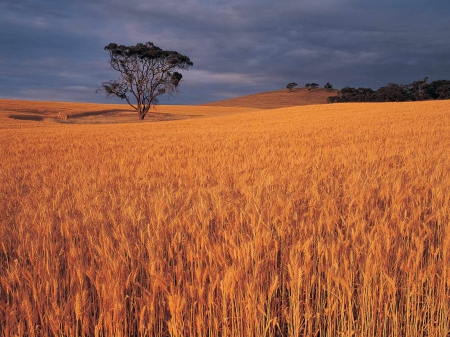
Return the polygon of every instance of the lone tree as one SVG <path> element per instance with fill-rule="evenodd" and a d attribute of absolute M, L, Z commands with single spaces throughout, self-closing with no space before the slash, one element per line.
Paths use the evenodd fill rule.
<path fill-rule="evenodd" d="M 109 52 L 110 58 L 109 62 L 112 68 L 119 72 L 120 76 L 117 80 L 113 80 L 103 83 L 97 91 L 104 91 L 108 97 L 112 96 L 116 96 L 127 101 L 139 114 L 139 120 L 143 120 L 152 106 L 158 103 L 158 96 L 165 94 L 172 96 L 178 91 L 178 87 L 183 75 L 176 71 L 177 69 L 187 70 L 189 66 L 193 66 L 190 58 L 175 51 L 166 51 L 156 46 L 151 41 L 144 44 L 139 43 L 134 46 L 127 46 L 111 43 L 104 48 Z M 132 102 L 136 101 L 135 105 Z"/>
<path fill-rule="evenodd" d="M 329 83 L 331 82 L 327 82 L 324 86 L 324 87 L 327 91 L 331 91 L 333 88 L 332 84 Z"/>
<path fill-rule="evenodd" d="M 293 82 L 289 83 L 286 87 L 288 89 L 290 90 L 288 91 L 292 91 L 294 88 L 295 86 L 296 88 L 297 84 L 298 83 Z"/>
<path fill-rule="evenodd" d="M 306 87 L 310 92 L 310 90 L 315 89 L 319 87 L 319 84 L 315 83 L 308 83 L 305 85 L 305 89 Z"/>

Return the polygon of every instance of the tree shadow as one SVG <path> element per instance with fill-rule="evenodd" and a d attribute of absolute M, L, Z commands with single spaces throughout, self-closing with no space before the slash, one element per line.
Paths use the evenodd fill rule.
<path fill-rule="evenodd" d="M 44 118 L 40 116 L 32 115 L 8 115 L 8 117 L 13 119 L 20 120 L 38 121 L 40 121 L 44 120 Z"/>
<path fill-rule="evenodd" d="M 72 118 L 85 117 L 98 115 L 107 114 L 117 113 L 124 112 L 133 112 L 129 109 L 108 109 L 106 110 L 101 110 L 89 111 L 77 113 L 69 114 L 69 117 L 67 118 Z"/>

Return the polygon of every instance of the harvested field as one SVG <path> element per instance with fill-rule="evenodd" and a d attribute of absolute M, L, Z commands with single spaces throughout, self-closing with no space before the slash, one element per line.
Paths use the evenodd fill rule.
<path fill-rule="evenodd" d="M 49 122 L 54 122 L 70 124 L 106 124 L 129 123 L 139 122 L 137 116 L 137 112 L 128 105 L 122 104 L 69 103 L 63 102 L 40 102 L 0 99 L 0 119 L 3 128 L 9 125 L 16 127 L 21 127 L 25 124 L 17 124 L 13 121 L 8 120 L 7 118 L 39 121 L 45 120 Z M 169 105 L 159 105 L 150 110 L 149 114 L 146 117 L 145 122 L 179 120 L 203 117 L 211 117 L 261 110 L 257 108 L 239 107 L 220 107 Z"/>
<path fill-rule="evenodd" d="M 316 89 L 309 90 L 305 88 L 295 88 L 291 91 L 286 90 L 288 89 L 259 93 L 221 101 L 203 104 L 207 106 L 222 107 L 247 107 L 265 109 L 274 109 L 286 107 L 309 105 L 326 104 L 328 97 L 336 95 L 337 90 Z"/>
<path fill-rule="evenodd" d="M 450 101 L 399 103 L 312 105 L 269 110 L 200 106 L 157 107 L 174 116 L 191 116 L 187 119 L 148 123 L 76 124 L 56 123 L 52 118 L 63 110 L 69 113 L 123 109 L 104 105 L 85 106 L 16 101 L 6 104 L 0 101 L 0 323 L 0 336 L 422 336 L 449 336 L 450 330 L 450 117 Z M 20 120 L 7 117 L 12 114 L 49 116 L 41 121 Z M 20 109 L 26 105 L 36 113 Z"/>

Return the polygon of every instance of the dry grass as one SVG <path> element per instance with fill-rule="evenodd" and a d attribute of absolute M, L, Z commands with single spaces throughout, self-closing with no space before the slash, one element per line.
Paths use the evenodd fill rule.
<path fill-rule="evenodd" d="M 69 103 L 63 102 L 42 102 L 0 99 L 0 128 L 6 128 L 11 127 L 15 128 L 36 126 L 41 127 L 43 123 L 17 123 L 17 121 L 41 121 L 45 124 L 57 122 L 67 124 L 110 124 L 143 122 L 138 120 L 137 112 L 128 105 L 124 104 Z M 163 105 L 159 105 L 154 108 L 152 108 L 146 117 L 144 122 L 166 121 L 219 116 L 256 111 L 261 109 L 256 108 L 242 107 L 238 108 L 234 107 L 220 107 Z"/>
<path fill-rule="evenodd" d="M 326 104 L 328 97 L 337 95 L 337 90 L 328 90 L 320 88 L 309 90 L 305 88 L 296 88 L 291 92 L 286 89 L 259 93 L 216 102 L 208 103 L 203 105 L 218 107 L 247 107 L 263 109 L 274 109 L 287 107 L 309 105 Z"/>
<path fill-rule="evenodd" d="M 386 336 L 449 336 L 450 327 L 450 140 L 450 101 L 409 103 L 353 104 L 309 106 L 169 122 L 99 125 L 68 125 L 45 121 L 24 121 L 1 117 L 0 140 L 0 335 L 5 336 Z M 194 106 L 182 108 L 192 116 Z"/>

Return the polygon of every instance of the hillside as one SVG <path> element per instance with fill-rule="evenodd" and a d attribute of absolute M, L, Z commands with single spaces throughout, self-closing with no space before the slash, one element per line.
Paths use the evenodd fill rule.
<path fill-rule="evenodd" d="M 235 98 L 214 102 L 203 104 L 201 105 L 208 106 L 233 107 L 243 107 L 265 109 L 272 109 L 295 106 L 322 104 L 327 103 L 327 97 L 336 95 L 337 90 L 333 90 L 329 91 L 321 88 L 309 91 L 305 88 L 297 88 L 290 92 L 286 89 L 259 93 Z"/>
<path fill-rule="evenodd" d="M 261 109 L 273 109 L 297 106 L 325 104 L 329 96 L 336 95 L 337 90 L 316 89 L 309 91 L 303 87 L 292 91 L 284 90 L 265 92 L 194 106 L 176 105 L 159 105 L 152 109 L 144 121 L 150 122 L 189 119 L 203 117 L 211 117 L 237 114 L 255 111 Z M 8 99 L 0 99 L 0 118 L 4 127 L 11 124 L 16 124 L 13 120 L 47 122 L 55 122 L 71 124 L 101 124 L 138 122 L 136 112 L 126 104 L 108 104 L 86 103 L 59 102 L 32 101 Z"/>
<path fill-rule="evenodd" d="M 50 123 L 79 124 L 95 124 L 128 123 L 138 122 L 137 113 L 128 104 L 109 104 L 87 103 L 63 102 L 28 101 L 24 100 L 0 99 L 0 128 L 11 126 L 15 127 L 29 125 L 29 122 L 36 126 Z M 201 106 L 171 105 L 158 105 L 149 112 L 144 121 L 145 122 L 153 122 L 188 119 L 194 118 L 222 116 L 255 111 L 260 109 L 243 107 Z"/>

